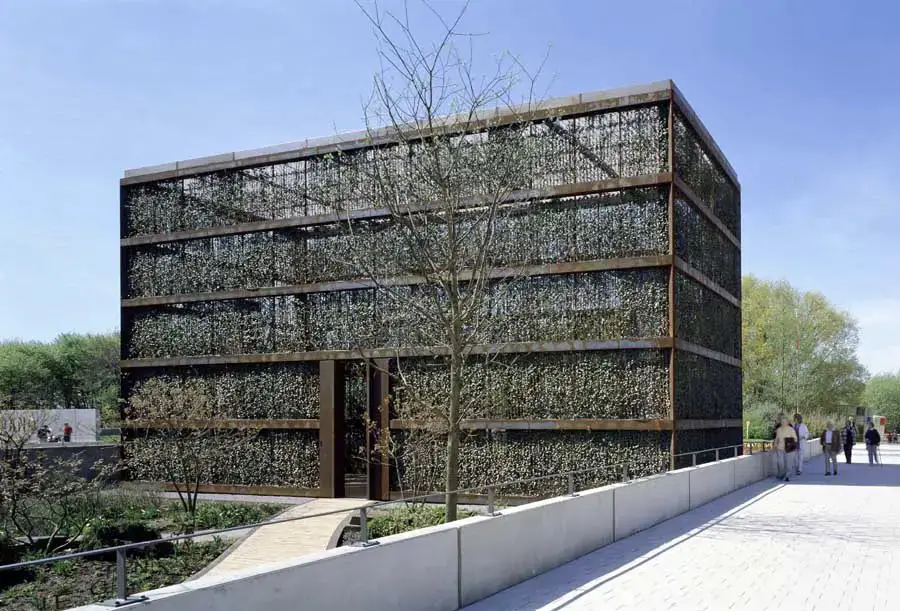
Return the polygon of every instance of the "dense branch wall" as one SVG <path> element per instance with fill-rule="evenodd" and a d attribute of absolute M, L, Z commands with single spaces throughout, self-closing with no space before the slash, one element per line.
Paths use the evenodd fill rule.
<path fill-rule="evenodd" d="M 158 180 L 124 186 L 122 200 L 123 238 L 233 226 L 237 224 L 304 217 L 309 226 L 261 230 L 238 228 L 228 237 L 166 236 L 159 243 L 123 246 L 123 299 L 303 285 L 367 278 L 369 270 L 396 277 L 417 273 L 422 265 L 387 217 L 340 223 L 318 216 L 370 209 L 378 199 L 369 180 L 378 165 L 409 181 L 422 146 L 412 142 Z M 670 184 L 564 197 L 550 197 L 508 205 L 495 223 L 489 267 L 587 262 L 674 254 L 727 293 L 740 295 L 740 212 L 740 191 L 683 113 L 662 102 L 534 121 L 524 132 L 497 129 L 468 137 L 475 143 L 522 137 L 530 169 L 520 189 L 543 189 L 603 180 L 640 178 L 643 184 L 658 184 L 660 173 L 675 171 L 685 194 L 673 188 L 673 241 L 670 245 Z M 547 353 L 472 359 L 467 363 L 464 417 L 494 419 L 714 420 L 740 418 L 740 369 L 733 364 L 679 350 L 629 350 Z M 397 307 L 398 300 L 426 310 L 436 297 L 432 288 L 414 285 L 392 289 L 335 290 L 331 287 L 305 287 L 302 294 L 235 299 L 233 295 L 205 296 L 193 302 L 123 308 L 123 354 L 130 359 L 260 354 L 277 361 L 278 353 L 440 345 L 439 330 L 425 327 L 410 307 Z M 740 309 L 702 283 L 678 271 L 670 288 L 670 269 L 665 261 L 658 267 L 546 274 L 492 284 L 473 341 L 490 344 L 673 337 L 740 359 Z M 127 416 L 141 418 L 133 408 L 153 396 L 169 401 L 173 418 L 183 396 L 202 397 L 222 419 L 319 419 L 321 400 L 334 389 L 322 388 L 319 363 L 273 364 L 187 368 L 169 367 L 127 372 L 124 385 Z M 622 431 L 495 430 L 468 433 L 461 449 L 461 487 L 628 461 L 635 476 L 655 472 L 669 465 L 672 432 Z M 314 488 L 320 485 L 320 438 L 317 430 L 262 430 L 243 456 L 224 454 L 205 476 L 207 483 Z M 364 363 L 347 362 L 340 381 L 346 446 L 342 460 L 349 474 L 367 470 L 365 419 L 371 383 Z M 432 487 L 443 473 L 444 444 L 405 444 L 415 431 L 393 430 L 392 490 Z M 409 418 L 422 396 L 437 405 L 447 400 L 447 371 L 438 361 L 407 360 L 398 364 L 401 374 L 391 408 L 393 418 Z M 129 445 L 135 478 L 165 479 L 159 464 L 168 458 L 162 436 L 137 431 Z M 739 442 L 739 430 L 676 430 L 674 440 L 678 453 Z M 499 493 L 530 494 L 565 490 L 565 481 L 513 487 Z M 579 479 L 579 487 L 618 480 L 618 469 Z M 469 219 L 461 212 L 457 227 L 465 229 Z M 446 229 L 435 223 L 435 240 Z"/>

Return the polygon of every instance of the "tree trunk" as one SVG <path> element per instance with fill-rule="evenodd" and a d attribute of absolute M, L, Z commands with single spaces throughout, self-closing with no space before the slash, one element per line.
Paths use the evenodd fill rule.
<path fill-rule="evenodd" d="M 462 358 L 456 350 L 451 357 L 450 383 L 451 387 L 448 417 L 447 446 L 447 456 L 445 478 L 445 498 L 446 522 L 451 522 L 457 520 L 457 512 L 458 494 L 454 491 L 458 490 L 459 475 L 458 471 L 459 461 L 460 429 L 460 404 L 462 380 Z"/>

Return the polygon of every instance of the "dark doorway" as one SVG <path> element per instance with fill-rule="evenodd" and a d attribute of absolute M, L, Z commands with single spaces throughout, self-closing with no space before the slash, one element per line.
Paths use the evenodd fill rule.
<path fill-rule="evenodd" d="M 348 362 L 344 374 L 345 391 L 344 396 L 344 496 L 354 498 L 368 498 L 368 460 L 366 419 L 368 407 L 368 391 L 367 368 L 365 362 Z"/>

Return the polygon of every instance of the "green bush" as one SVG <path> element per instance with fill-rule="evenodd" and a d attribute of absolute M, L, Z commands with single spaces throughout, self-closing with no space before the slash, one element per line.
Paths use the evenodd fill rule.
<path fill-rule="evenodd" d="M 114 521 L 99 519 L 91 524 L 82 541 L 82 549 L 95 549 L 154 540 L 162 538 L 159 530 L 143 521 Z"/>
<path fill-rule="evenodd" d="M 197 505 L 196 518 L 196 527 L 202 530 L 234 527 L 259 523 L 280 512 L 284 507 L 280 505 L 269 504 L 222 503 L 214 502 L 202 502 Z M 180 518 L 183 524 L 187 524 L 190 520 L 188 516 L 182 512 Z"/>
<path fill-rule="evenodd" d="M 441 506 L 413 505 L 390 510 L 382 514 L 376 515 L 367 521 L 369 538 L 373 539 L 401 533 L 421 528 L 443 524 L 446 519 L 445 507 Z M 457 515 L 460 519 L 473 516 L 474 512 L 459 511 Z"/>

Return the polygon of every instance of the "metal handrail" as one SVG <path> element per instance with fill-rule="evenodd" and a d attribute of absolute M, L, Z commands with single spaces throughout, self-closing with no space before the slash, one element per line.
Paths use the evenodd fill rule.
<path fill-rule="evenodd" d="M 115 552 L 117 557 L 117 600 L 124 602 L 138 602 L 143 599 L 128 599 L 125 576 L 125 559 L 127 551 L 162 544 L 187 540 L 205 536 L 214 536 L 231 532 L 313 518 L 346 513 L 347 509 L 334 510 L 237 526 L 178 535 L 147 541 L 125 544 L 98 549 L 76 552 L 5 565 L 0 565 L 0 571 L 19 569 L 60 561 L 87 557 Z M 499 488 L 563 477 L 567 478 L 568 495 L 575 495 L 574 482 L 576 475 L 617 468 L 623 468 L 623 478 L 627 481 L 629 461 L 612 464 L 490 484 L 485 484 L 452 491 L 452 493 L 463 494 L 487 490 L 488 496 L 488 515 L 495 516 L 494 509 L 495 490 Z M 372 544 L 368 541 L 367 528 L 367 513 L 370 509 L 416 501 L 425 501 L 438 495 L 444 495 L 449 493 L 436 491 L 426 494 L 385 501 L 377 501 L 359 509 L 361 538 L 360 545 L 366 546 Z M 738 448 L 743 449 L 744 444 L 734 445 L 675 454 L 670 457 L 675 458 L 692 455 L 695 467 L 697 454 L 715 452 L 716 461 L 720 460 L 720 453 L 724 450 L 734 450 L 734 456 L 738 456 Z"/>

